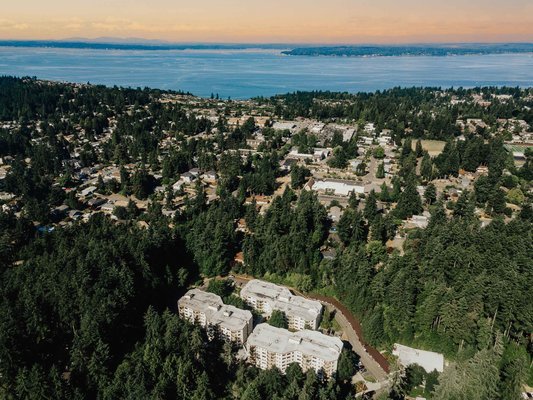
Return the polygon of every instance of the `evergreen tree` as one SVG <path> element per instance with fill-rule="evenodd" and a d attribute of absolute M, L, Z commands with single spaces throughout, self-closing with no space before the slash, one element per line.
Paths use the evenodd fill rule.
<path fill-rule="evenodd" d="M 420 171 L 421 177 L 428 181 L 432 180 L 433 176 L 433 165 L 431 159 L 431 158 L 427 152 L 424 153 L 421 163 Z"/>
<path fill-rule="evenodd" d="M 498 187 L 494 187 L 489 196 L 488 200 L 487 209 L 491 214 L 495 215 L 504 213 L 506 206 L 505 195 L 503 191 Z"/>
<path fill-rule="evenodd" d="M 275 327 L 279 328 L 288 329 L 288 321 L 284 311 L 274 310 L 268 320 L 268 324 Z"/>
<path fill-rule="evenodd" d="M 394 212 L 397 217 L 401 219 L 405 219 L 410 217 L 421 213 L 423 209 L 421 200 L 416 187 L 416 180 L 412 177 L 407 180 L 406 186 L 399 197 L 397 205 Z"/>
<path fill-rule="evenodd" d="M 384 164 L 382 161 L 378 166 L 376 173 L 376 178 L 381 179 L 383 179 L 385 176 L 385 171 Z"/>
<path fill-rule="evenodd" d="M 426 201 L 426 203 L 430 205 L 434 203 L 435 202 L 437 198 L 437 194 L 435 185 L 431 183 L 429 183 L 426 188 L 424 193 L 424 197 Z"/>
<path fill-rule="evenodd" d="M 363 214 L 367 221 L 372 222 L 378 212 L 377 205 L 377 198 L 376 194 L 374 190 L 371 190 L 371 191 L 365 201 L 365 206 Z"/>
<path fill-rule="evenodd" d="M 415 148 L 416 157 L 418 158 L 422 157 L 424 152 L 422 146 L 420 138 L 416 143 L 416 150 Z"/>

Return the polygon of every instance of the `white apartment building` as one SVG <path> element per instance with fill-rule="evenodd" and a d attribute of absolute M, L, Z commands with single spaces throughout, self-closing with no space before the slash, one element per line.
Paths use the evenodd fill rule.
<path fill-rule="evenodd" d="M 322 311 L 322 304 L 318 301 L 306 299 L 300 296 L 295 296 L 285 287 L 259 280 L 251 280 L 241 289 L 240 296 L 245 302 L 264 315 L 269 316 L 275 310 L 283 311 L 287 317 L 289 329 L 296 330 L 311 329 L 316 330 L 319 324 Z"/>
<path fill-rule="evenodd" d="M 337 371 L 337 363 L 341 353 L 343 345 L 342 341 L 337 337 L 328 336 L 316 331 L 304 330 L 293 333 L 285 329 L 277 328 L 265 323 L 256 326 L 245 346 L 249 362 L 264 370 L 277 367 L 283 374 L 291 363 L 298 363 L 304 372 L 312 368 L 319 375 L 330 377 Z"/>
<path fill-rule="evenodd" d="M 178 308 L 179 316 L 205 328 L 211 339 L 217 330 L 226 339 L 234 342 L 238 344 L 244 344 L 252 331 L 253 327 L 253 318 L 250 311 L 240 309 L 231 305 L 225 305 L 222 300 L 218 295 L 197 289 L 191 289 L 183 297 L 178 300 Z"/>

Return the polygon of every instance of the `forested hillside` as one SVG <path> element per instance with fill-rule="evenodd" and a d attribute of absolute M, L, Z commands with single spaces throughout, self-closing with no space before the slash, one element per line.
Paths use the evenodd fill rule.
<path fill-rule="evenodd" d="M 514 128 L 496 129 L 498 118 L 516 118 L 532 124 L 533 93 L 516 88 L 436 89 L 394 89 L 373 94 L 297 93 L 239 103 L 153 90 L 64 84 L 0 77 L 0 142 L 2 207 L 0 213 L 0 398 L 115 399 L 353 399 L 355 389 L 344 374 L 326 382 L 293 366 L 285 376 L 275 370 L 261 371 L 235 358 L 238 349 L 217 340 L 209 342 L 202 330 L 179 319 L 175 313 L 176 299 L 205 278 L 241 272 L 302 290 L 335 297 L 359 317 L 366 340 L 389 356 L 394 342 L 443 353 L 450 364 L 442 374 L 424 374 L 414 368 L 391 379 L 391 391 L 382 398 L 403 399 L 424 382 L 424 396 L 438 400 L 517 399 L 523 383 L 533 384 L 533 305 L 530 286 L 533 282 L 533 212 L 532 207 L 533 151 L 526 150 L 517 164 L 503 142 Z M 317 142 L 309 133 L 273 129 L 271 120 L 281 117 L 341 121 L 362 131 L 368 120 L 389 131 L 398 170 L 385 182 L 383 147 L 375 146 L 364 156 L 381 164 L 379 191 L 347 196 L 343 205 L 335 199 L 326 208 L 315 190 L 309 190 L 311 160 L 294 165 L 290 172 L 281 167 L 292 147 L 311 158 Z M 331 157 L 318 168 L 340 174 L 357 154 L 358 134 L 346 141 L 337 133 L 326 145 L 335 144 Z M 446 196 L 447 182 L 465 175 L 476 176 L 469 189 Z M 443 149 L 436 156 L 423 149 L 419 138 L 443 139 Z M 427 227 L 404 229 L 406 221 L 425 212 L 430 215 Z M 462 132 L 456 121 L 481 118 L 488 126 Z M 262 126 L 246 114 L 257 108 L 265 113 Z M 255 150 L 247 144 L 260 132 L 264 140 Z M 389 244 L 401 233 L 405 243 L 394 248 Z M 334 206 L 343 212 L 336 221 L 331 216 Z M 488 107 L 478 104 L 490 98 Z"/>

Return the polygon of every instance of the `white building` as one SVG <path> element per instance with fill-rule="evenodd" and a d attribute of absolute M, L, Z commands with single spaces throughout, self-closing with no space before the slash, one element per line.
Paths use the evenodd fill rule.
<path fill-rule="evenodd" d="M 250 280 L 241 290 L 240 295 L 243 300 L 257 310 L 267 316 L 271 315 L 272 311 L 277 310 L 284 312 L 287 317 L 289 329 L 297 330 L 310 329 L 317 329 L 319 324 L 322 311 L 322 304 L 318 301 L 306 299 L 300 296 L 295 296 L 285 287 L 259 280 Z"/>
<path fill-rule="evenodd" d="M 208 336 L 212 338 L 217 330 L 225 339 L 241 344 L 245 343 L 253 328 L 253 318 L 250 311 L 240 309 L 231 305 L 225 305 L 220 297 L 217 295 L 197 289 L 191 289 L 183 297 L 178 300 L 178 308 L 179 316 L 203 327 L 207 330 Z"/>
<path fill-rule="evenodd" d="M 341 180 L 335 179 L 327 179 L 323 180 L 315 180 L 311 189 L 320 193 L 333 194 L 339 196 L 349 196 L 353 192 L 357 194 L 362 194 L 365 190 L 364 186 L 359 185 L 352 181 Z"/>
<path fill-rule="evenodd" d="M 438 372 L 442 372 L 444 368 L 444 358 L 442 354 L 434 352 L 417 349 L 395 343 L 393 349 L 393 355 L 397 356 L 399 361 L 402 366 L 406 367 L 413 364 L 419 364 L 427 373 L 437 370 Z"/>
<path fill-rule="evenodd" d="M 343 344 L 339 338 L 325 335 L 317 331 L 305 330 L 292 333 L 285 329 L 277 328 L 265 323 L 258 325 L 248 339 L 245 348 L 247 352 L 249 361 L 256 366 L 264 370 L 277 367 L 283 374 L 291 363 L 298 363 L 304 372 L 312 368 L 316 373 L 330 377 L 337 371 L 337 363 L 342 350 Z"/>

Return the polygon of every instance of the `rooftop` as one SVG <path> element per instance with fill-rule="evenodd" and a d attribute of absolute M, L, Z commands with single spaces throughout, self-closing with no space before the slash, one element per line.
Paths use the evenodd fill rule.
<path fill-rule="evenodd" d="M 293 295 L 286 287 L 276 285 L 271 283 L 255 279 L 248 282 L 241 290 L 240 294 L 242 298 L 250 297 L 254 297 L 271 303 L 271 308 L 279 310 L 291 315 L 296 315 L 308 320 L 310 318 L 315 319 L 321 313 L 322 307 L 320 302 Z"/>
<path fill-rule="evenodd" d="M 442 372 L 444 368 L 444 358 L 442 354 L 434 352 L 417 349 L 395 343 L 393 349 L 393 354 L 398 357 L 400 363 L 405 366 L 408 366 L 412 364 L 417 364 L 424 368 L 428 373 L 437 370 L 438 372 Z"/>
<path fill-rule="evenodd" d="M 339 338 L 325 335 L 319 332 L 311 330 L 306 330 L 298 331 L 293 333 L 285 329 L 277 328 L 265 323 L 257 325 L 248 339 L 247 346 L 253 346 L 263 348 L 275 353 L 288 353 L 298 351 L 305 355 L 317 357 L 325 361 L 334 361 L 338 359 L 342 350 L 343 344 Z"/>
<path fill-rule="evenodd" d="M 243 329 L 248 323 L 252 319 L 252 315 L 250 311 L 240 309 L 231 305 L 225 305 L 222 300 L 218 295 L 197 289 L 191 289 L 178 301 L 179 305 L 204 313 L 208 322 L 228 329 L 232 331 Z"/>
<path fill-rule="evenodd" d="M 317 180 L 312 187 L 312 189 L 318 191 L 322 190 L 326 191 L 329 190 L 334 191 L 336 195 L 348 196 L 352 191 L 356 193 L 364 193 L 364 186 L 358 184 L 352 181 L 345 181 L 334 179 L 326 179 L 324 180 Z"/>

